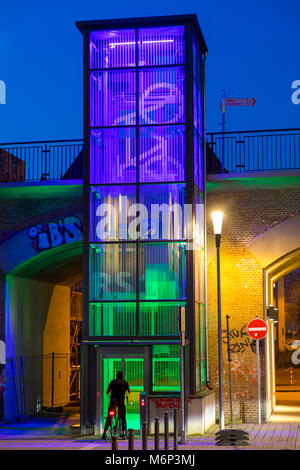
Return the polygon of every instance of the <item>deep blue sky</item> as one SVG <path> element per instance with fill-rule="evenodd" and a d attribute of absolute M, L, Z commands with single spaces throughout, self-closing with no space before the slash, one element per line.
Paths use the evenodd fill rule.
<path fill-rule="evenodd" d="M 227 130 L 300 127 L 300 105 L 293 105 L 291 101 L 291 82 L 300 78 L 300 0 L 153 0 L 149 1 L 133 0 L 50 0 L 13 0 L 1 2 L 0 23 L 0 80 L 5 80 L 7 87 L 7 105 L 0 105 L 0 142 L 32 140 L 82 138 L 82 37 L 75 25 L 76 20 L 103 19 L 174 14 L 196 13 L 208 46 L 206 77 L 207 89 L 207 131 L 220 130 L 219 100 L 222 88 L 232 91 L 231 97 L 256 97 L 258 106 L 251 108 L 228 108 Z"/>

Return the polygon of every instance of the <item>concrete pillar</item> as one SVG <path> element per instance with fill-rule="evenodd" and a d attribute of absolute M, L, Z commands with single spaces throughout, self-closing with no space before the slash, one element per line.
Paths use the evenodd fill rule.
<path fill-rule="evenodd" d="M 283 277 L 279 279 L 277 283 L 278 287 L 278 347 L 279 351 L 284 351 L 285 347 L 285 308 L 284 287 L 284 277 Z"/>

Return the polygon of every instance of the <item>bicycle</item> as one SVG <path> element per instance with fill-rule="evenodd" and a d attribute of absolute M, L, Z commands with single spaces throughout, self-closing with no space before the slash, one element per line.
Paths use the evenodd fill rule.
<path fill-rule="evenodd" d="M 109 428 L 110 430 L 111 438 L 116 437 L 121 434 L 121 419 L 119 415 L 118 408 L 116 407 L 115 409 L 110 411 L 109 413 L 112 418 L 111 421 Z"/>

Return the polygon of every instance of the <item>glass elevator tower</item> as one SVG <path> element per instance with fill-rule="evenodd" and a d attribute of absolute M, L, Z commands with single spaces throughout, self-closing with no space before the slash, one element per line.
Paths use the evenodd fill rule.
<path fill-rule="evenodd" d="M 149 397 L 176 397 L 180 390 L 179 338 L 177 320 L 178 305 L 185 306 L 187 327 L 186 376 L 187 394 L 195 395 L 205 388 L 206 377 L 205 280 L 205 228 L 204 205 L 205 192 L 204 103 L 204 65 L 207 49 L 195 15 L 81 22 L 77 24 L 84 37 L 84 284 L 81 409 L 81 427 L 92 425 L 100 432 L 107 412 L 108 400 L 105 389 L 118 370 L 123 370 L 131 389 L 127 413 L 128 427 L 139 428 L 139 394 L 145 391 Z"/>

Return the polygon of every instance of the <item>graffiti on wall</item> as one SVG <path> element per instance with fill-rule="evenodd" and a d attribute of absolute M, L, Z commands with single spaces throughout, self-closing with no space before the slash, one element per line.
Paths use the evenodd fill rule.
<path fill-rule="evenodd" d="M 58 220 L 32 226 L 28 230 L 27 234 L 32 241 L 32 247 L 35 251 L 40 252 L 66 244 L 73 242 L 82 240 L 82 222 L 80 217 L 72 215 Z"/>
<path fill-rule="evenodd" d="M 233 328 L 235 329 L 231 329 L 229 333 L 230 337 L 230 342 L 231 352 L 234 353 L 243 353 L 247 351 L 247 348 L 251 348 L 251 343 L 252 341 L 247 332 L 247 324 L 245 324 L 239 329 Z M 227 334 L 226 330 L 222 330 L 222 340 L 224 344 L 227 344 Z"/>
<path fill-rule="evenodd" d="M 180 398 L 173 398 L 167 397 L 161 398 L 152 398 L 151 396 L 150 401 L 155 404 L 155 408 L 160 408 L 165 410 L 168 409 L 180 409 Z M 188 397 L 187 403 L 192 403 L 192 399 Z"/>
<path fill-rule="evenodd" d="M 231 361 L 230 365 L 232 389 L 232 397 L 234 402 L 238 402 L 251 399 L 256 396 L 257 371 L 256 368 L 255 355 L 253 355 L 253 350 L 251 346 L 252 340 L 247 333 L 247 324 L 242 325 L 244 326 L 230 329 L 229 333 L 231 352 Z M 228 368 L 228 363 L 226 359 L 227 352 L 224 346 L 223 351 L 223 368 L 222 366 L 224 385 L 224 398 L 229 399 L 229 392 L 228 383 L 229 379 Z M 219 386 L 219 370 L 217 364 L 211 371 L 210 384 L 217 389 Z M 227 346 L 227 334 L 226 330 L 222 330 L 222 343 Z M 238 408 L 234 412 L 235 414 L 239 413 Z M 211 347 L 215 344 L 213 340 Z"/>

